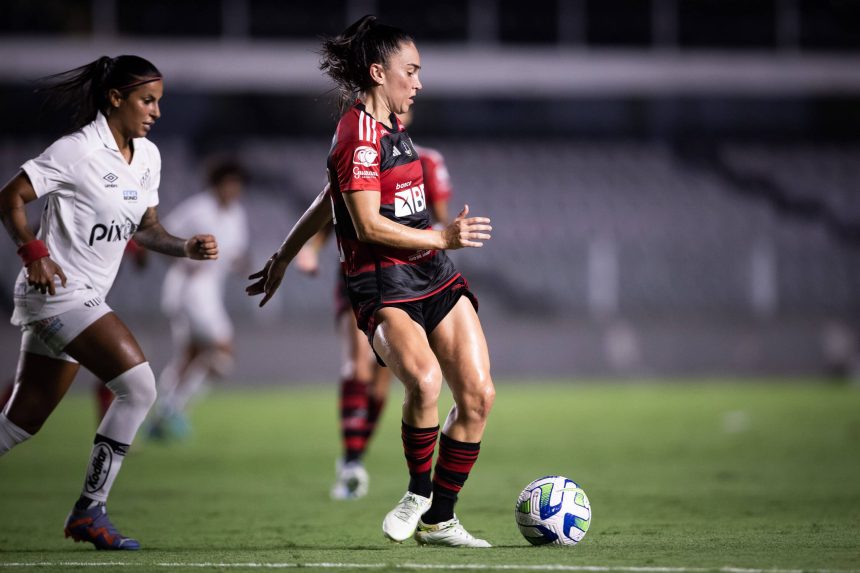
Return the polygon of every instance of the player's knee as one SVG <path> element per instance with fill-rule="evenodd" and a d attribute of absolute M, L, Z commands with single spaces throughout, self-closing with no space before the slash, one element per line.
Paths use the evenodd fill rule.
<path fill-rule="evenodd" d="M 487 378 L 487 383 L 474 385 L 460 395 L 456 401 L 459 413 L 467 418 L 468 421 L 476 423 L 482 423 L 486 421 L 493 406 L 495 398 L 495 389 L 491 381 Z"/>
<path fill-rule="evenodd" d="M 157 396 L 155 376 L 148 362 L 144 362 L 133 367 L 106 384 L 115 394 L 117 400 L 127 403 L 136 407 L 148 409 L 154 404 Z"/>
<path fill-rule="evenodd" d="M 407 386 L 407 400 L 411 402 L 414 406 L 421 408 L 435 408 L 437 404 L 441 389 L 442 375 L 440 370 L 431 366 L 423 368 L 416 368 L 411 374 L 411 380 Z"/>

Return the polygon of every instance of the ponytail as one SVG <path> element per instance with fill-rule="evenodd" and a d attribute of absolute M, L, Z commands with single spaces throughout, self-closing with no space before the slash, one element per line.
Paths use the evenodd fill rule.
<path fill-rule="evenodd" d="M 161 79 L 162 75 L 154 65 L 141 57 L 129 55 L 122 55 L 115 58 L 103 56 L 88 64 L 77 68 L 42 78 L 36 92 L 44 96 L 46 106 L 57 109 L 70 109 L 74 117 L 71 131 L 77 130 L 93 121 L 99 111 L 106 113 L 109 106 L 108 94 L 111 89 L 118 89 L 124 98 L 138 85 Z"/>
<path fill-rule="evenodd" d="M 373 63 L 386 65 L 390 57 L 399 50 L 401 44 L 414 42 L 412 37 L 402 30 L 398 28 L 378 23 L 375 16 L 366 15 L 351 25 L 338 36 L 323 39 L 319 68 L 336 82 L 339 95 L 339 107 L 342 112 L 354 101 L 358 94 L 375 86 L 375 82 L 371 78 L 369 69 Z"/>

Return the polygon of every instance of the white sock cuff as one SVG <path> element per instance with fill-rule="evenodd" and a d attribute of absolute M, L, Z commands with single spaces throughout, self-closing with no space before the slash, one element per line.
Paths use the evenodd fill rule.
<path fill-rule="evenodd" d="M 9 420 L 4 413 L 0 413 L 0 456 L 15 446 L 32 437 L 32 435 L 22 429 Z"/>

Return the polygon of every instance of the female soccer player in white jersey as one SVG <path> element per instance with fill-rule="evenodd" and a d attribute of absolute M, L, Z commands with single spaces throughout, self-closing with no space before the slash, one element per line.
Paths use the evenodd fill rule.
<path fill-rule="evenodd" d="M 247 216 L 240 199 L 247 176 L 245 170 L 238 162 L 223 157 L 210 161 L 207 171 L 208 189 L 192 196 L 177 205 L 163 220 L 167 229 L 192 233 L 218 228 L 219 261 L 205 262 L 178 259 L 172 264 L 165 277 L 162 289 L 162 310 L 170 320 L 174 341 L 174 356 L 158 378 L 158 399 L 149 420 L 148 437 L 161 440 L 182 439 L 190 430 L 184 413 L 191 399 L 201 391 L 209 377 L 223 377 L 229 373 L 233 364 L 233 327 L 224 304 L 224 286 L 229 274 L 247 266 L 248 230 Z"/>
<path fill-rule="evenodd" d="M 161 162 L 157 147 L 145 138 L 160 115 L 159 102 L 163 93 L 162 75 L 151 63 L 137 56 L 103 57 L 87 65 L 50 77 L 44 90 L 50 101 L 76 111 L 74 131 L 53 143 L 41 155 L 25 163 L 18 174 L 0 190 L 0 215 L 24 263 L 15 286 L 12 323 L 21 327 L 23 333 L 15 390 L 0 417 L 0 455 L 37 433 L 72 384 L 81 364 L 103 380 L 116 396 L 97 429 L 81 493 L 65 523 L 65 536 L 94 544 L 98 549 L 139 550 L 140 543 L 119 533 L 109 519 L 104 505 L 129 447 L 156 396 L 154 374 L 133 335 L 105 302 L 127 242 L 132 236 L 145 248 L 173 256 L 201 259 L 217 259 L 217 245 L 214 236 L 203 233 L 184 240 L 166 233 L 156 215 Z M 47 197 L 38 236 L 34 236 L 27 223 L 24 205 L 40 197 Z"/>
<path fill-rule="evenodd" d="M 246 289 L 250 295 L 264 294 L 261 305 L 270 299 L 282 280 L 286 268 L 305 242 L 331 219 L 334 223 L 349 297 L 359 328 L 365 332 L 376 355 L 406 387 L 402 423 L 402 438 L 410 478 L 406 493 L 382 523 L 383 535 L 399 543 L 413 536 L 421 544 L 467 547 L 489 547 L 489 543 L 468 533 L 454 514 L 455 501 L 478 456 L 483 432 L 495 395 L 485 338 L 476 311 L 477 301 L 443 250 L 482 246 L 491 229 L 488 218 L 468 217 L 468 206 L 443 230 L 430 229 L 421 165 L 412 142 L 395 114 L 407 112 L 422 85 L 419 80 L 420 56 L 411 37 L 399 29 L 379 24 L 373 16 L 365 16 L 339 35 L 323 42 L 321 67 L 341 88 L 343 111 L 328 159 L 329 186 L 311 205 L 264 268 L 250 277 L 258 280 Z M 439 436 L 438 399 L 444 375 L 455 401 Z M 431 462 L 438 438 L 440 451 L 431 481 Z"/>

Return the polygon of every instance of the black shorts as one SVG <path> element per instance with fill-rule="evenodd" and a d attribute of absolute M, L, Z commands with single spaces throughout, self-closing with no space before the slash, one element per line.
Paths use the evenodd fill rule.
<path fill-rule="evenodd" d="M 459 276 L 442 290 L 428 297 L 414 301 L 404 302 L 380 303 L 374 310 L 364 331 L 372 348 L 375 331 L 378 325 L 376 321 L 376 312 L 382 308 L 391 307 L 402 309 L 409 315 L 412 320 L 421 326 L 429 337 L 432 332 L 455 306 L 461 296 L 465 296 L 469 299 L 476 311 L 478 310 L 478 301 L 474 294 L 468 289 L 468 284 L 463 276 Z M 377 361 L 381 366 L 385 366 L 384 362 L 374 350 Z"/>
<path fill-rule="evenodd" d="M 335 318 L 336 322 L 340 320 L 341 315 L 345 312 L 352 312 L 352 307 L 349 298 L 346 281 L 343 272 L 338 272 L 334 291 L 335 313 Z"/>

